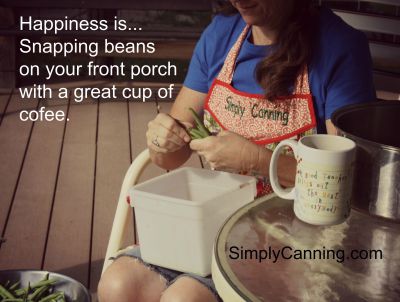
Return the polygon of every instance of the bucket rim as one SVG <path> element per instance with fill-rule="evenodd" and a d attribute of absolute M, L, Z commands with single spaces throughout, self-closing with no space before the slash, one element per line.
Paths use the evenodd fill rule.
<path fill-rule="evenodd" d="M 375 142 L 355 135 L 343 130 L 342 128 L 338 126 L 338 121 L 343 115 L 348 114 L 352 112 L 358 111 L 361 109 L 367 109 L 371 107 L 391 107 L 400 108 L 400 101 L 394 100 L 377 100 L 373 102 L 352 104 L 342 107 L 333 112 L 331 119 L 334 126 L 339 130 L 339 134 L 344 136 L 353 140 L 357 143 L 357 141 L 362 142 L 360 143 L 368 144 L 377 148 L 395 152 L 400 152 L 400 147 L 397 147 L 385 144 Z"/>

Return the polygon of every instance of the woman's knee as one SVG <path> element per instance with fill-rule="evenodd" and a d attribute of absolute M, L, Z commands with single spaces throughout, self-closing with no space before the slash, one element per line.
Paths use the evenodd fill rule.
<path fill-rule="evenodd" d="M 132 290 L 132 284 L 130 284 L 131 279 L 130 272 L 125 271 L 130 268 L 129 261 L 123 257 L 122 257 L 112 263 L 107 269 L 102 276 L 98 285 L 98 293 L 99 301 L 104 302 L 108 302 L 117 301 L 120 297 L 126 297 L 126 299 L 120 301 L 128 301 L 128 299 L 134 298 L 134 293 Z"/>
<path fill-rule="evenodd" d="M 217 299 L 211 291 L 210 289 L 209 289 L 198 281 L 190 277 L 180 277 L 162 293 L 161 297 L 160 302 L 217 302 Z"/>
<path fill-rule="evenodd" d="M 100 280 L 98 287 L 98 298 L 100 302 L 122 302 L 127 301 L 131 302 L 140 301 L 155 301 L 158 299 L 165 287 L 165 283 L 160 282 L 160 278 L 153 272 L 152 272 L 137 260 L 129 257 L 121 257 L 111 264 L 109 268 L 104 273 Z"/>

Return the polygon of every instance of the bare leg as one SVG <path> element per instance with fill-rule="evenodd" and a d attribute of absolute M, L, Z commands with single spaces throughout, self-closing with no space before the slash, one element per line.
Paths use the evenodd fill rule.
<path fill-rule="evenodd" d="M 209 289 L 198 281 L 192 278 L 188 277 L 180 277 L 170 286 L 163 292 L 161 297 L 160 302 L 217 302 L 217 299 Z"/>
<path fill-rule="evenodd" d="M 166 289 L 166 280 L 157 273 L 152 271 L 136 259 L 129 257 L 121 257 L 111 264 L 109 268 L 104 273 L 99 283 L 98 290 L 98 300 L 101 302 L 160 302 L 161 293 Z"/>

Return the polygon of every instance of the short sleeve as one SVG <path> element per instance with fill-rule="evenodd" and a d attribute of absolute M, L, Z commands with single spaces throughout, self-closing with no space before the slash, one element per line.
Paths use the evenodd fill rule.
<path fill-rule="evenodd" d="M 197 43 L 192 56 L 187 74 L 184 82 L 184 86 L 203 93 L 208 93 L 208 77 L 209 63 L 207 59 L 207 54 L 212 53 L 213 41 L 211 37 L 212 32 L 216 22 L 215 17 L 209 26 L 205 29 Z"/>
<path fill-rule="evenodd" d="M 330 119 L 334 111 L 346 105 L 371 101 L 375 100 L 376 95 L 373 82 L 372 69 L 372 62 L 369 50 L 368 41 L 362 32 L 357 32 L 357 34 L 353 35 L 353 39 L 347 43 L 344 42 L 342 46 L 335 49 L 341 49 L 340 53 L 336 55 L 327 80 L 325 108 L 325 118 Z"/>

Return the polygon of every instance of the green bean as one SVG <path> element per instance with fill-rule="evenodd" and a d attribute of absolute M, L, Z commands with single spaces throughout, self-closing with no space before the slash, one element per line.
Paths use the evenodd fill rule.
<path fill-rule="evenodd" d="M 28 282 L 28 285 L 27 290 L 24 294 L 23 297 L 23 301 L 26 302 L 27 302 L 29 293 L 32 289 L 31 286 L 30 282 Z"/>
<path fill-rule="evenodd" d="M 4 298 L 13 299 L 15 298 L 14 295 L 9 292 L 6 288 L 1 285 L 0 286 L 0 295 Z"/>
<path fill-rule="evenodd" d="M 47 273 L 43 279 L 33 286 L 32 285 L 32 289 L 35 289 L 33 293 L 29 295 L 28 296 L 28 300 L 32 300 L 35 301 L 39 298 L 49 289 L 51 285 L 49 284 L 43 285 L 39 287 L 37 287 L 37 284 L 42 283 L 49 280 L 49 273 Z M 29 294 L 29 291 L 28 292 Z"/>
<path fill-rule="evenodd" d="M 197 125 L 198 129 L 199 130 L 203 132 L 204 132 L 205 135 L 208 136 L 210 135 L 210 133 L 204 125 L 196 111 L 192 108 L 189 108 Z"/>
<path fill-rule="evenodd" d="M 13 285 L 10 286 L 9 290 L 12 291 L 13 291 L 20 285 L 20 281 L 15 282 Z"/>
<path fill-rule="evenodd" d="M 1 300 L 1 302 L 24 302 L 24 300 L 20 298 L 8 298 Z"/>
<path fill-rule="evenodd" d="M 47 279 L 49 280 L 44 280 L 40 281 L 37 283 L 31 286 L 32 290 L 33 289 L 44 286 L 45 285 L 52 285 L 57 282 L 57 279 Z"/>
<path fill-rule="evenodd" d="M 45 285 L 41 287 L 36 289 L 33 293 L 28 296 L 28 300 L 34 300 L 34 301 L 41 297 L 50 287 L 50 285 Z"/>
<path fill-rule="evenodd" d="M 189 133 L 191 137 L 192 140 L 198 139 L 202 138 L 200 137 L 191 130 L 190 129 Z"/>
<path fill-rule="evenodd" d="M 208 136 L 204 136 L 204 133 L 197 129 L 193 129 L 189 132 L 192 137 L 192 139 L 201 139 L 206 137 Z"/>
<path fill-rule="evenodd" d="M 201 123 L 201 120 L 199 115 L 198 114 L 193 108 L 189 107 L 189 111 L 191 111 L 191 113 L 196 123 Z"/>
<path fill-rule="evenodd" d="M 61 292 L 58 292 L 51 294 L 45 297 L 38 301 L 41 302 L 48 302 L 54 299 L 56 299 L 56 300 L 64 296 L 65 295 Z"/>
<path fill-rule="evenodd" d="M 199 139 L 204 138 L 209 136 L 202 131 L 197 128 L 191 128 L 189 131 L 190 136 L 191 134 L 192 139 Z"/>
<path fill-rule="evenodd" d="M 44 280 L 40 281 L 37 283 L 31 286 L 31 289 L 35 289 L 46 285 L 52 285 L 58 281 L 55 279 L 50 279 L 48 280 Z M 27 288 L 23 288 L 15 291 L 15 295 L 20 296 L 24 294 L 25 294 L 28 289 Z"/>
<path fill-rule="evenodd" d="M 59 298 L 60 300 L 60 302 L 66 302 L 65 297 L 64 291 L 63 293 L 62 291 Z"/>
<path fill-rule="evenodd" d="M 195 129 L 194 128 L 194 133 L 195 133 L 201 137 L 204 138 L 208 136 L 204 136 L 204 134 L 201 130 Z"/>
<path fill-rule="evenodd" d="M 203 137 L 196 135 L 192 135 L 192 140 L 202 139 Z"/>
<path fill-rule="evenodd" d="M 4 298 L 3 299 L 7 298 L 5 294 L 0 290 L 0 298 Z"/>

